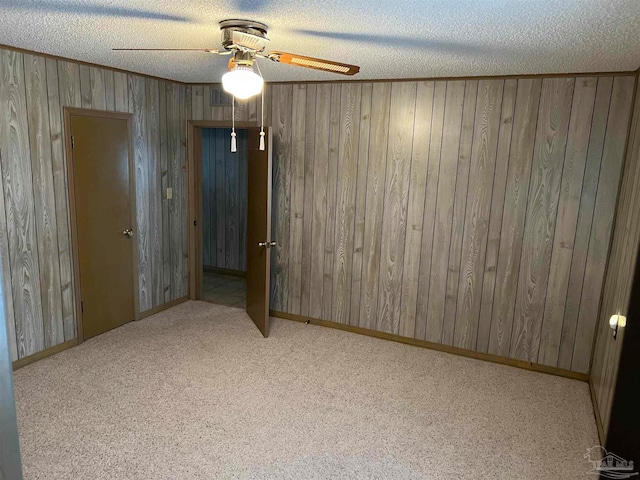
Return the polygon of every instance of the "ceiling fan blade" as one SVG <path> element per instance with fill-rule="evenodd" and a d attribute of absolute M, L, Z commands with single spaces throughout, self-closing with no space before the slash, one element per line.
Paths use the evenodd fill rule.
<path fill-rule="evenodd" d="M 358 66 L 347 64 L 321 59 L 282 52 L 274 51 L 269 53 L 265 56 L 271 60 L 276 62 L 335 73 L 346 75 L 354 75 L 360 71 L 360 67 Z"/>
<path fill-rule="evenodd" d="M 198 48 L 200 49 L 192 48 L 113 48 L 112 51 L 193 51 L 209 53 L 214 54 L 226 54 L 232 52 L 221 52 L 216 49 L 208 49 Z"/>

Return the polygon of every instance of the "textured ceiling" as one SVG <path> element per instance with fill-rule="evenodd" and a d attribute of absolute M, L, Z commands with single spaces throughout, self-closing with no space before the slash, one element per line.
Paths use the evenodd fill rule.
<path fill-rule="evenodd" d="M 270 50 L 279 50 L 361 65 L 361 72 L 352 78 L 285 65 L 264 64 L 263 73 L 267 81 L 405 78 L 578 72 L 629 71 L 640 67 L 640 0 L 392 0 L 318 0 L 311 2 L 284 0 L 57 0 L 0 0 L 0 43 L 55 55 L 186 82 L 218 82 L 226 67 L 226 58 L 203 53 L 112 52 L 113 47 L 218 48 L 220 43 L 218 21 L 229 18 L 246 18 L 261 21 L 269 26 Z"/>

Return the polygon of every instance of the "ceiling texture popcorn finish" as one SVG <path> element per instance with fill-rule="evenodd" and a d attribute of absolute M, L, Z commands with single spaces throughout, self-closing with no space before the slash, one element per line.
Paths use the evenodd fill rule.
<path fill-rule="evenodd" d="M 111 48 L 220 48 L 219 21 L 230 18 L 246 18 L 266 23 L 269 27 L 270 49 L 361 65 L 361 72 L 352 79 L 417 78 L 525 74 L 633 71 L 640 67 L 640 2 L 635 0 L 399 0 L 380 2 L 365 0 L 319 0 L 312 2 L 285 0 L 137 0 L 0 0 L 0 43 L 44 53 L 185 82 L 218 82 L 227 67 L 226 59 L 202 52 L 113 52 Z M 262 61 L 263 72 L 267 81 L 336 81 L 336 75 Z"/>

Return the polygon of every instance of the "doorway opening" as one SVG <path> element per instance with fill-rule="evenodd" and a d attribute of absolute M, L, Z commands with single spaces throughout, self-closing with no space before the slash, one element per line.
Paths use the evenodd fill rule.
<path fill-rule="evenodd" d="M 236 129 L 237 141 L 237 152 L 231 152 L 231 128 L 201 128 L 200 132 L 201 136 L 201 181 L 202 271 L 201 299 L 208 302 L 245 309 L 246 305 L 247 249 L 247 211 L 248 149 L 246 129 Z"/>
<path fill-rule="evenodd" d="M 205 300 L 205 279 L 209 279 L 206 286 L 210 290 L 206 295 L 213 293 L 217 302 L 225 301 L 245 310 L 264 337 L 268 337 L 269 328 L 269 291 L 270 249 L 277 244 L 271 237 L 272 135 L 271 129 L 266 126 L 262 129 L 254 122 L 236 122 L 237 152 L 231 153 L 231 140 L 230 122 L 205 120 L 188 120 L 187 125 L 188 157 L 188 184 L 189 218 L 192 226 L 189 230 L 189 282 L 190 298 L 194 300 Z M 214 149 L 214 178 L 227 187 L 222 198 L 235 189 L 235 199 L 245 199 L 238 202 L 246 213 L 243 220 L 236 221 L 235 231 L 226 225 L 227 212 L 233 210 L 226 203 L 214 202 L 210 192 L 204 200 L 203 184 L 205 176 L 203 158 L 209 158 L 207 169 L 211 170 L 211 152 L 212 144 Z M 205 261 L 204 240 L 214 238 L 211 232 L 222 232 L 217 224 L 222 221 L 217 211 L 225 212 L 224 243 L 220 242 L 217 234 L 215 250 L 209 245 L 209 260 Z M 207 235 L 203 227 L 204 210 L 205 206 L 216 213 L 216 228 L 210 222 Z M 238 250 L 238 255 L 227 253 L 227 232 L 230 228 L 232 246 Z M 217 263 L 220 256 L 224 260 L 224 267 L 207 265 L 213 262 L 213 252 Z M 238 162 L 245 151 L 246 163 Z M 239 188 L 237 182 L 241 179 L 247 182 Z M 245 302 L 241 301 L 244 280 Z M 240 269 L 246 268 L 246 282 Z M 224 162 L 224 166 L 216 170 L 218 162 Z M 201 133 L 208 129 L 213 129 L 215 133 Z M 215 129 L 223 129 L 219 135 Z M 234 258 L 238 262 L 234 270 Z M 223 193 L 215 192 L 216 198 Z M 229 155 L 233 160 L 224 160 Z M 215 157 L 215 151 L 221 154 Z"/>

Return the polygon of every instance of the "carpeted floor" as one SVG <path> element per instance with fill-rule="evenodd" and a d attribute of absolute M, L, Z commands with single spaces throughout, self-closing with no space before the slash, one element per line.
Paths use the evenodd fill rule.
<path fill-rule="evenodd" d="M 274 478 L 303 479 L 329 478 L 432 479 L 583 479 L 590 466 L 582 454 L 598 441 L 586 383 L 460 357 L 336 330 L 274 319 L 270 338 L 263 339 L 243 310 L 200 302 L 189 302 L 142 321 L 131 323 L 59 354 L 16 371 L 15 384 L 25 479 L 155 479 Z"/>

